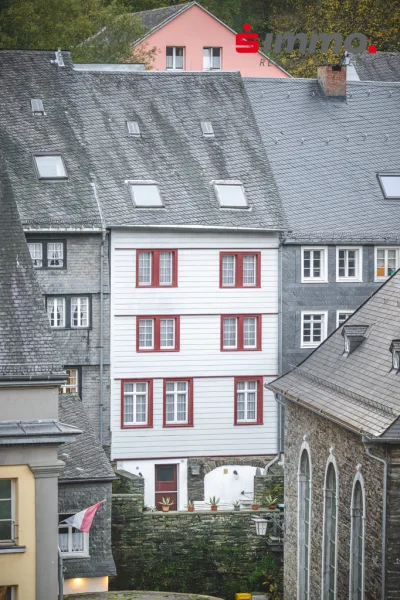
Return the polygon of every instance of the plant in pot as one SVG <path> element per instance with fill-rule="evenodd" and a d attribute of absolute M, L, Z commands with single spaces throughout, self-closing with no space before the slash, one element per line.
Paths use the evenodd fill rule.
<path fill-rule="evenodd" d="M 169 497 L 165 498 L 163 497 L 160 503 L 163 512 L 168 512 L 170 508 L 174 503 Z"/>
<path fill-rule="evenodd" d="M 269 509 L 275 509 L 277 508 L 277 504 L 278 498 L 271 495 L 266 495 L 266 503 Z"/>
<path fill-rule="evenodd" d="M 194 502 L 190 500 L 189 500 L 187 505 L 186 505 L 188 512 L 194 512 L 195 508 L 194 506 Z"/>
<path fill-rule="evenodd" d="M 211 497 L 210 496 L 209 502 L 211 506 L 211 511 L 217 511 L 219 503 L 220 503 L 220 498 L 216 498 L 215 496 Z"/>
<path fill-rule="evenodd" d="M 234 511 L 240 511 L 241 505 L 240 506 L 240 501 L 238 500 L 233 503 Z"/>
<path fill-rule="evenodd" d="M 259 506 L 256 502 L 255 504 L 255 501 L 253 501 L 252 508 L 252 510 L 258 510 Z"/>

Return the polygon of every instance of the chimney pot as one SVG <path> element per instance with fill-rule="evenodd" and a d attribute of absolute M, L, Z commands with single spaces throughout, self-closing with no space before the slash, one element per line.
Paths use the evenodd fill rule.
<path fill-rule="evenodd" d="M 318 67 L 318 80 L 323 89 L 325 94 L 328 99 L 333 99 L 342 101 L 346 99 L 346 65 L 325 65 Z"/>

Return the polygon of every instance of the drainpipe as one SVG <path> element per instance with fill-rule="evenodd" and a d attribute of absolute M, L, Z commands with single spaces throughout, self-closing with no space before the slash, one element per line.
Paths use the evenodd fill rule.
<path fill-rule="evenodd" d="M 382 600 L 385 600 L 386 576 L 386 531 L 387 509 L 387 475 L 388 467 L 387 460 L 381 458 L 372 454 L 370 448 L 366 444 L 370 441 L 364 435 L 362 439 L 365 446 L 366 454 L 372 459 L 378 461 L 383 464 L 384 470 L 383 495 L 383 502 L 382 525 L 382 576 L 381 574 L 382 582 L 382 589 L 381 596 Z"/>
<path fill-rule="evenodd" d="M 58 594 L 59 600 L 63 600 L 64 594 L 64 584 L 63 561 L 62 554 L 59 546 L 58 548 L 58 576 L 59 592 Z"/>

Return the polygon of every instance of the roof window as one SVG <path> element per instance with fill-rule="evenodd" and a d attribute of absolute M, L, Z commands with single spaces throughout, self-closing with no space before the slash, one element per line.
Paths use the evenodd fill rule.
<path fill-rule="evenodd" d="M 141 134 L 139 124 L 137 121 L 127 121 L 127 125 L 128 133 L 133 136 L 136 137 L 141 137 Z"/>
<path fill-rule="evenodd" d="M 34 157 L 39 180 L 64 180 L 68 178 L 67 172 L 61 155 L 37 155 Z"/>
<path fill-rule="evenodd" d="M 400 370 L 400 340 L 398 339 L 394 339 L 391 344 L 389 349 L 392 355 L 392 370 L 395 370 L 397 374 Z"/>
<path fill-rule="evenodd" d="M 350 354 L 368 337 L 369 329 L 369 325 L 344 325 L 342 331 L 342 335 L 344 338 L 344 355 L 346 356 Z"/>
<path fill-rule="evenodd" d="M 43 102 L 41 99 L 31 99 L 31 108 L 33 115 L 45 115 L 44 107 Z"/>
<path fill-rule="evenodd" d="M 214 134 L 213 126 L 211 121 L 201 121 L 201 126 L 202 132 L 204 137 L 215 137 Z"/>
<path fill-rule="evenodd" d="M 215 191 L 221 208 L 247 208 L 248 205 L 243 186 L 240 181 L 215 181 L 214 184 Z"/>
<path fill-rule="evenodd" d="M 400 174 L 378 174 L 378 178 L 383 194 L 386 199 L 400 199 Z"/>
<path fill-rule="evenodd" d="M 151 181 L 128 181 L 129 185 L 135 207 L 144 208 L 156 208 L 163 207 L 163 203 L 160 194 L 157 182 Z"/>

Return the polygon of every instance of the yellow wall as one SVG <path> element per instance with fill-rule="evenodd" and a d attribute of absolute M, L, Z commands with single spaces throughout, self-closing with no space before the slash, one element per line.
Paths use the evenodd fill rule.
<path fill-rule="evenodd" d="M 25 553 L 0 554 L 0 585 L 17 586 L 16 600 L 36 600 L 36 546 L 35 523 L 35 478 L 29 467 L 24 465 L 12 466 L 0 466 L 0 479 L 13 479 L 15 483 L 16 496 L 15 509 L 15 521 L 17 525 L 16 533 L 17 537 L 17 545 L 26 546 Z"/>

